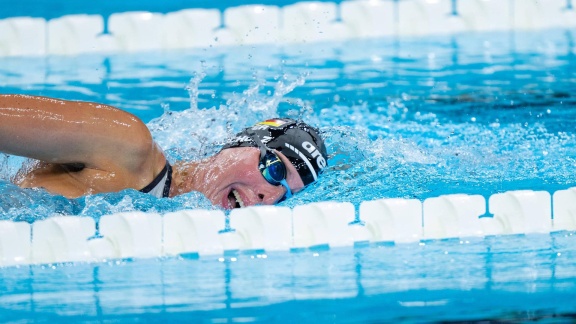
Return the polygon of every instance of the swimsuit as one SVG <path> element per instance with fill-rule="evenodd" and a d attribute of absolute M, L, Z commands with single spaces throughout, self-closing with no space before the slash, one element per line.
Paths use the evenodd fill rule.
<path fill-rule="evenodd" d="M 167 160 L 166 164 L 159 174 L 154 178 L 152 182 L 139 191 L 144 193 L 148 193 L 159 198 L 164 198 L 169 197 L 169 193 L 171 184 L 172 176 L 172 168 Z"/>

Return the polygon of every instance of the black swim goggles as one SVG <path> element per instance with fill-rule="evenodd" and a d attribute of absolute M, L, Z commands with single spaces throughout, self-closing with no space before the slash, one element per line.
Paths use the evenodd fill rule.
<path fill-rule="evenodd" d="M 258 166 L 259 171 L 267 182 L 275 186 L 281 185 L 285 187 L 286 191 L 285 195 L 277 202 L 280 202 L 291 197 L 292 193 L 286 179 L 287 175 L 287 167 L 277 154 L 264 145 L 257 136 L 251 136 L 258 146 L 260 150 L 260 158 Z"/>

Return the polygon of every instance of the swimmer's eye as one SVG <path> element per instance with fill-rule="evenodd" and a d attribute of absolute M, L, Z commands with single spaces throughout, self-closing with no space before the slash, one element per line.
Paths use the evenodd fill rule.
<path fill-rule="evenodd" d="M 291 190 L 287 183 L 286 179 L 287 173 L 287 168 L 278 155 L 271 151 L 267 151 L 265 155 L 261 158 L 258 167 L 260 172 L 266 181 L 271 184 L 275 186 L 283 185 L 286 189 L 286 194 L 277 202 L 280 202 L 292 196 Z"/>

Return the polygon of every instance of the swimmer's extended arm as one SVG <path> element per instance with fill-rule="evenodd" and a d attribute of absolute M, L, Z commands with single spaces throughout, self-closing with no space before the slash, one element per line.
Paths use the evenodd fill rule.
<path fill-rule="evenodd" d="M 159 149 L 155 145 L 147 128 L 138 118 L 133 115 L 110 106 L 94 103 L 61 100 L 44 97 L 13 95 L 0 95 L 0 152 L 32 158 L 52 163 L 82 163 L 87 167 L 101 170 L 139 172 L 154 154 L 158 154 Z"/>

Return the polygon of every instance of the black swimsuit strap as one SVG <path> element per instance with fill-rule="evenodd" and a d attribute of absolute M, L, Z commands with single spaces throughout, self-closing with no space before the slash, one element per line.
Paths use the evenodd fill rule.
<path fill-rule="evenodd" d="M 168 161 L 166 161 L 166 163 L 164 167 L 160 172 L 154 179 L 152 182 L 145 187 L 138 191 L 145 193 L 147 193 L 154 189 L 159 183 L 162 180 L 166 173 L 168 174 L 166 180 L 163 190 L 163 197 L 165 198 L 169 196 L 170 186 L 171 186 L 172 174 L 172 168 Z"/>
<path fill-rule="evenodd" d="M 163 191 L 163 198 L 165 198 L 169 197 L 170 190 L 172 178 L 172 168 L 168 161 L 166 162 L 167 172 L 168 173 L 167 177 Z"/>

